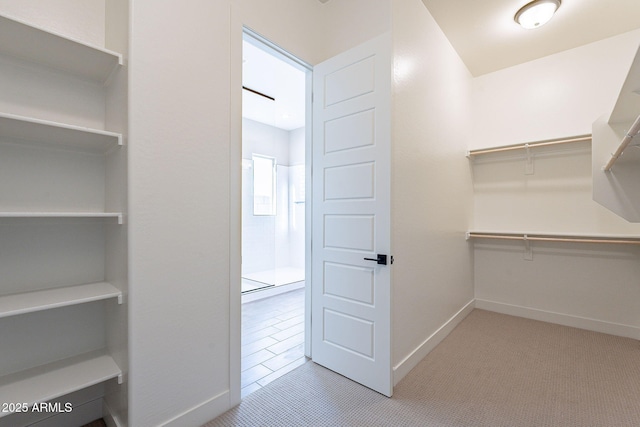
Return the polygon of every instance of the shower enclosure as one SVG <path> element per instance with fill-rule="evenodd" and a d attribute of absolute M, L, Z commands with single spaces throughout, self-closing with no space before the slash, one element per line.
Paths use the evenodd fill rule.
<path fill-rule="evenodd" d="M 244 118 L 243 123 L 243 164 L 242 189 L 243 197 L 242 220 L 242 293 L 304 281 L 305 249 L 305 177 L 304 154 L 304 128 L 289 131 L 285 131 Z"/>

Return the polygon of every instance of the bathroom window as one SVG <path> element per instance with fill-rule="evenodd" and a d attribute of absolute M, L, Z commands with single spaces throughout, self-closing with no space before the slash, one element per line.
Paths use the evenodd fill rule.
<path fill-rule="evenodd" d="M 254 195 L 253 199 L 254 203 L 254 215 L 259 216 L 272 216 L 276 215 L 276 159 L 274 158 L 253 154 L 252 158 L 253 162 L 253 183 Z"/>

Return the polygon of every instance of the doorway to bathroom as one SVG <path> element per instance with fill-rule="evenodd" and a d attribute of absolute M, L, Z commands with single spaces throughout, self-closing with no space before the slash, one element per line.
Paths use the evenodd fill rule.
<path fill-rule="evenodd" d="M 307 237 L 305 231 L 308 220 L 307 201 L 307 114 L 309 99 L 310 70 L 308 66 L 248 30 L 243 34 L 242 115 L 242 253 L 241 274 L 242 326 L 241 353 L 241 397 L 245 396 L 305 362 L 305 281 Z"/>

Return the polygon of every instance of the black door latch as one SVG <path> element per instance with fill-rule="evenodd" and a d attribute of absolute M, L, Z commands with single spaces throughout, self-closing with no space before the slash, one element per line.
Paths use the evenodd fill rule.
<path fill-rule="evenodd" d="M 376 261 L 378 265 L 387 265 L 387 255 L 385 254 L 377 254 L 377 258 L 364 258 L 364 260 L 372 261 Z"/>

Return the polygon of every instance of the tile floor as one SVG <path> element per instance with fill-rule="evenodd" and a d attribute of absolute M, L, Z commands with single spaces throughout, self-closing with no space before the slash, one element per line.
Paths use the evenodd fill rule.
<path fill-rule="evenodd" d="M 241 397 L 245 396 L 301 365 L 307 361 L 304 355 L 304 288 L 279 295 L 243 304 L 242 309 L 241 388 Z"/>

